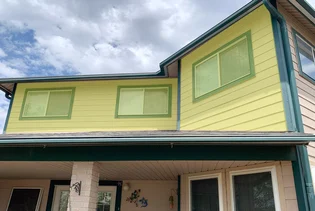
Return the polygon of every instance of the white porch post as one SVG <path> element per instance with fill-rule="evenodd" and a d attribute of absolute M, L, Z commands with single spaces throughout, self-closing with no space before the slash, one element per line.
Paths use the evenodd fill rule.
<path fill-rule="evenodd" d="M 68 211 L 95 211 L 97 204 L 97 198 L 99 179 L 99 164 L 96 162 L 74 162 L 73 167 L 71 181 L 71 186 L 76 183 L 81 181 L 81 190 L 80 195 L 72 188 L 70 192 L 70 195 L 68 203 Z"/>

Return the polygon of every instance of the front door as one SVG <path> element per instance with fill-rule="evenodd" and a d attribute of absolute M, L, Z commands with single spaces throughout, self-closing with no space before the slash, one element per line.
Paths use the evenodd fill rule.
<path fill-rule="evenodd" d="M 115 211 L 115 207 L 116 197 L 117 187 L 115 186 L 99 186 L 98 192 L 98 196 L 97 207 L 96 211 Z M 69 186 L 65 185 L 56 185 L 55 188 L 53 200 L 52 211 L 67 211 L 68 202 L 70 190 L 69 192 Z"/>

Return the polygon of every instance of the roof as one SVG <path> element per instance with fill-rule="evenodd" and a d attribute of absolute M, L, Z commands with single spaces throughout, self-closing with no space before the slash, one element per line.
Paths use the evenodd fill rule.
<path fill-rule="evenodd" d="M 31 133 L 9 134 L 0 135 L 0 140 L 1 146 L 10 145 L 58 145 L 77 144 L 81 145 L 104 144 L 167 144 L 171 143 L 175 144 L 241 144 L 239 143 L 248 144 L 283 144 L 287 145 L 306 144 L 311 141 L 315 141 L 315 135 L 292 132 L 238 132 L 216 131 L 118 131 L 114 132 L 88 132 L 66 133 Z"/>
<path fill-rule="evenodd" d="M 170 56 L 160 63 L 160 68 L 157 72 L 139 73 L 108 74 L 81 75 L 71 76 L 56 76 L 38 77 L 16 78 L 6 78 L 0 79 L 0 90 L 12 95 L 13 87 L 13 83 L 40 82 L 67 81 L 94 80 L 107 80 L 120 79 L 143 78 L 175 77 L 177 77 L 178 70 L 179 66 L 178 61 L 184 56 L 210 39 L 215 36 L 240 19 L 261 5 L 262 5 L 262 0 L 253 0 L 247 4 L 225 19 L 219 23 L 209 30 L 204 33 Z M 315 15 L 315 10 L 304 0 L 287 0 L 311 22 L 312 22 L 314 26 Z M 280 2 L 282 1 L 278 0 Z"/>

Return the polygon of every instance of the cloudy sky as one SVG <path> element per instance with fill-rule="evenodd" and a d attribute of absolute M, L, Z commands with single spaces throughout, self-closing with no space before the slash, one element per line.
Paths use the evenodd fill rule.
<path fill-rule="evenodd" d="M 225 0 L 221 1 L 213 0 L 65 0 L 0 0 L 0 78 L 9 77 L 17 77 L 59 75 L 90 74 L 134 72 L 154 72 L 158 70 L 159 63 L 180 48 L 216 24 L 247 3 L 250 0 Z M 1 92 L 0 97 L 0 130 L 2 129 L 8 106 L 8 102 Z M 309 1 L 315 6 L 315 0 Z"/>

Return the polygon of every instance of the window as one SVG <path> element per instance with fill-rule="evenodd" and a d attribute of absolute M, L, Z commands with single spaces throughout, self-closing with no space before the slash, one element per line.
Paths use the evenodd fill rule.
<path fill-rule="evenodd" d="M 118 87 L 117 103 L 116 110 L 116 117 L 120 118 L 121 117 L 171 117 L 171 85 L 162 85 L 160 86 L 154 86 L 132 87 Z"/>
<path fill-rule="evenodd" d="M 295 32 L 296 41 L 297 53 L 299 60 L 299 62 L 300 74 L 307 79 L 314 83 L 315 83 L 315 48 L 303 38 Z"/>
<path fill-rule="evenodd" d="M 42 189 L 40 188 L 13 188 L 7 209 L 7 211 L 27 210 L 30 211 L 38 211 L 39 209 L 42 191 Z"/>
<path fill-rule="evenodd" d="M 26 90 L 23 104 L 21 114 L 21 119 L 34 119 L 61 118 L 59 119 L 66 118 L 70 118 L 71 116 L 72 107 L 74 96 L 75 88 L 66 88 L 64 89 L 46 89 L 36 90 L 32 89 Z"/>
<path fill-rule="evenodd" d="M 193 100 L 197 101 L 212 94 L 214 94 L 224 89 L 235 85 L 254 76 L 255 74 L 254 69 L 252 49 L 251 39 L 251 35 L 250 31 L 249 31 L 225 45 L 218 49 L 214 52 L 202 59 L 193 64 Z"/>
<path fill-rule="evenodd" d="M 115 211 L 116 196 L 117 188 L 116 186 L 99 186 L 98 191 L 97 207 L 96 211 Z M 53 204 L 52 211 L 67 211 L 70 191 L 70 187 L 66 185 L 57 185 L 56 187 L 55 185 L 55 190 L 53 200 Z"/>
<path fill-rule="evenodd" d="M 247 210 L 264 211 L 279 211 L 280 209 L 279 199 L 277 187 L 277 181 L 276 176 L 275 167 L 264 168 L 251 170 L 239 171 L 231 172 L 232 198 L 232 210 L 237 211 Z"/>
<path fill-rule="evenodd" d="M 201 176 L 192 176 L 188 178 L 189 183 L 190 211 L 205 211 L 209 210 L 214 211 L 218 211 L 223 210 L 222 194 L 222 178 L 221 174 L 211 174 L 213 175 Z"/>

